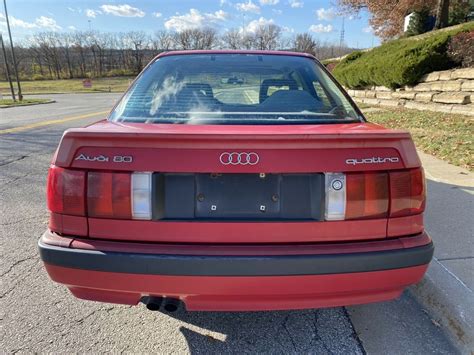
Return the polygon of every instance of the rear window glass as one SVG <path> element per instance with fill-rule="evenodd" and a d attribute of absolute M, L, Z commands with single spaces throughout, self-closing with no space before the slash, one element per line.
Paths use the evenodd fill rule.
<path fill-rule="evenodd" d="M 121 122 L 174 123 L 194 124 L 290 124 L 331 123 L 353 121 L 360 121 L 358 114 L 336 85 L 314 60 L 304 57 L 283 55 L 233 54 L 193 54 L 189 55 L 171 55 L 160 58 L 150 65 L 129 90 L 111 114 L 110 120 Z"/>

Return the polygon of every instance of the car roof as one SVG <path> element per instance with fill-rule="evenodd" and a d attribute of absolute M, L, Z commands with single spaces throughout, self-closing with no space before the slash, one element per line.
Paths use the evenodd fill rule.
<path fill-rule="evenodd" d="M 157 55 L 154 60 L 163 57 L 167 56 L 184 55 L 192 55 L 201 54 L 205 55 L 220 54 L 241 54 L 264 55 L 273 55 L 292 56 L 307 57 L 305 58 L 317 59 L 312 55 L 307 53 L 287 51 L 265 50 L 179 50 L 177 51 L 173 51 L 163 52 Z"/>

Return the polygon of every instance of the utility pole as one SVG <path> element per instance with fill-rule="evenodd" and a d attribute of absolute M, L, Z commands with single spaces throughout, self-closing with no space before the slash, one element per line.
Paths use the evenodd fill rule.
<path fill-rule="evenodd" d="M 340 52 L 339 54 L 340 56 L 342 52 L 342 48 L 344 43 L 344 38 L 345 34 L 344 23 L 345 19 L 346 18 L 342 17 L 342 25 L 340 35 L 340 41 L 339 48 Z"/>
<path fill-rule="evenodd" d="M 12 38 L 7 9 L 6 0 L 4 0 L 4 5 L 5 15 L 9 37 L 12 55 L 13 65 L 14 70 L 16 78 L 16 80 L 18 88 L 18 97 L 19 101 L 23 101 L 23 96 L 21 91 L 21 87 L 19 78 L 18 71 L 17 63 L 15 54 L 14 49 Z"/>
<path fill-rule="evenodd" d="M 11 80 L 9 64 L 8 63 L 6 51 L 3 39 L 3 36 L 0 32 L 0 39 L 3 55 L 5 63 L 6 70 L 6 74 L 7 80 L 9 83 L 10 88 L 13 101 L 16 101 L 15 92 L 13 86 L 12 80 Z"/>

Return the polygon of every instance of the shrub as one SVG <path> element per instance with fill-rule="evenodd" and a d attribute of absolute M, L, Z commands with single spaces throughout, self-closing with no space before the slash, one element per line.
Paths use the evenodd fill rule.
<path fill-rule="evenodd" d="M 30 80 L 35 80 L 33 81 L 40 80 L 45 80 L 50 79 L 49 76 L 47 76 L 39 74 L 34 74 L 32 75 Z"/>
<path fill-rule="evenodd" d="M 350 88 L 363 88 L 371 86 L 385 86 L 393 89 L 407 85 L 415 85 L 423 75 L 435 71 L 448 69 L 456 65 L 446 53 L 450 37 L 462 31 L 474 30 L 474 22 L 452 31 L 443 30 L 420 36 L 390 41 L 367 52 L 355 52 L 345 58 L 334 68 L 333 73 L 342 84 Z"/>
<path fill-rule="evenodd" d="M 421 34 L 427 32 L 429 29 L 429 9 L 423 9 L 419 11 L 414 11 L 410 19 L 406 33 L 407 36 L 412 36 Z"/>
<path fill-rule="evenodd" d="M 469 67 L 474 65 L 474 31 L 460 33 L 452 37 L 448 46 L 448 55 L 451 60 L 457 64 L 463 67 Z"/>

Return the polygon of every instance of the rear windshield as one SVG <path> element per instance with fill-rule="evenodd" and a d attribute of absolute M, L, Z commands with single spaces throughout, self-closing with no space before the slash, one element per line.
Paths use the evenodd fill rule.
<path fill-rule="evenodd" d="M 296 124 L 329 123 L 360 121 L 358 114 L 336 85 L 314 60 L 305 57 L 284 55 L 226 54 L 192 54 L 164 56 L 149 66 L 123 98 L 111 114 L 110 119 L 119 122 L 171 123 L 196 124 Z"/>

